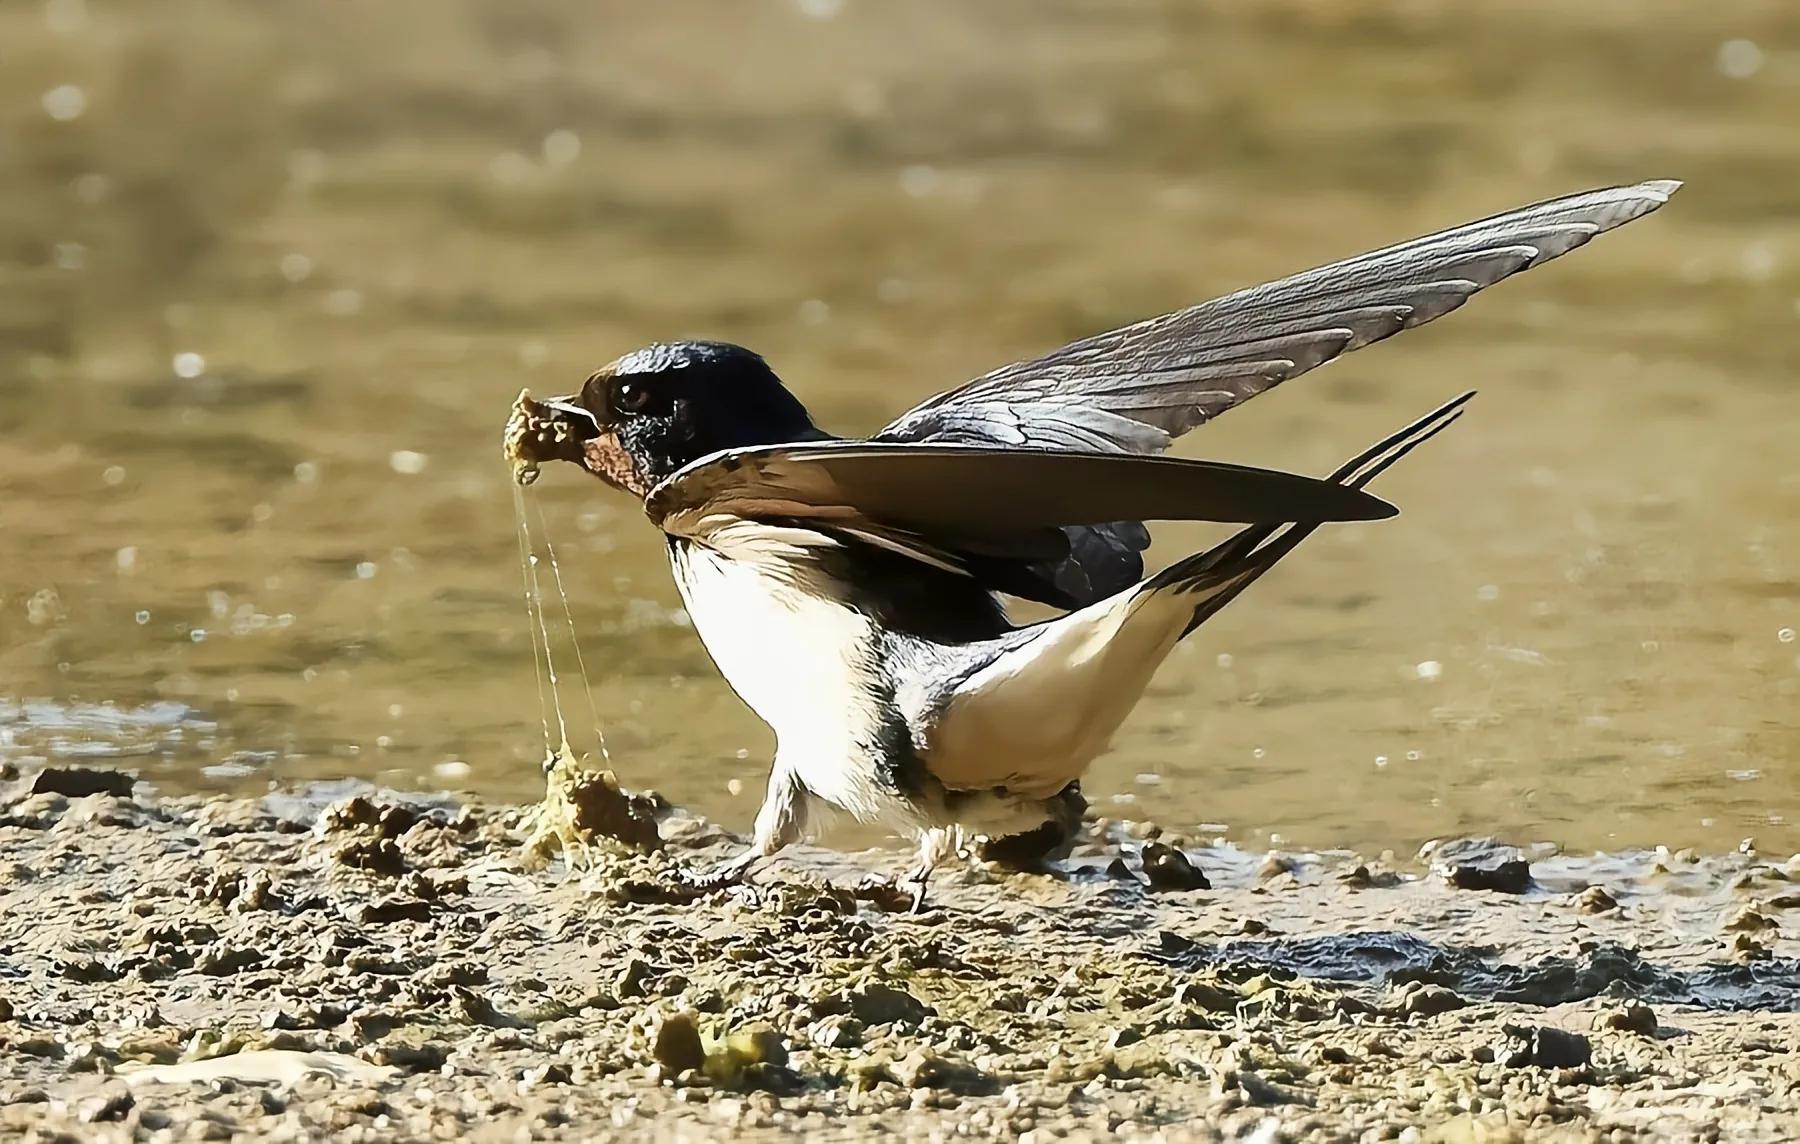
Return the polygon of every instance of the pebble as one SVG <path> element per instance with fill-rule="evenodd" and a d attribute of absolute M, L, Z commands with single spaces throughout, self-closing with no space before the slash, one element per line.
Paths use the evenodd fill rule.
<path fill-rule="evenodd" d="M 838 1014 L 825 1017 L 813 1024 L 808 1032 L 809 1039 L 820 1047 L 834 1049 L 847 1049 L 859 1047 L 863 1043 L 864 1023 L 853 1016 Z"/>
<path fill-rule="evenodd" d="M 1779 928 L 1779 923 L 1760 911 L 1753 905 L 1746 905 L 1729 915 L 1721 927 L 1728 932 L 1754 933 Z"/>
<path fill-rule="evenodd" d="M 839 1003 L 866 1026 L 893 1024 L 916 1026 L 934 1011 L 907 991 L 875 981 L 843 995 Z"/>
<path fill-rule="evenodd" d="M 925 1049 L 916 1049 L 890 1068 L 891 1074 L 899 1084 L 910 1089 L 933 1088 L 968 1094 L 989 1092 L 997 1087 L 994 1080 L 969 1063 L 940 1055 Z"/>
<path fill-rule="evenodd" d="M 1144 843 L 1140 855 L 1143 872 L 1151 888 L 1160 891 L 1186 891 L 1211 889 L 1211 884 L 1204 872 L 1194 865 L 1185 852 L 1172 846 L 1153 841 Z"/>
<path fill-rule="evenodd" d="M 1617 910 L 1619 903 L 1603 886 L 1594 885 L 1584 890 L 1578 898 L 1578 906 L 1582 913 L 1592 914 Z"/>
<path fill-rule="evenodd" d="M 1462 996 L 1450 989 L 1430 983 L 1414 981 L 1402 987 L 1399 996 L 1400 1009 L 1405 1015 L 1427 1017 L 1464 1008 L 1468 1003 Z"/>
<path fill-rule="evenodd" d="M 1549 1026 L 1526 1026 L 1507 1024 L 1502 1029 L 1505 1039 L 1502 1046 L 1496 1046 L 1496 1059 L 1507 1067 L 1572 1068 L 1587 1065 L 1591 1058 L 1591 1046 L 1586 1036 Z"/>
<path fill-rule="evenodd" d="M 135 784 L 135 777 L 128 772 L 93 768 L 52 766 L 43 768 L 31 779 L 27 790 L 34 795 L 52 794 L 69 798 L 82 798 L 99 794 L 120 798 L 130 798 Z"/>
<path fill-rule="evenodd" d="M 1432 851 L 1432 865 L 1450 884 L 1458 889 L 1515 894 L 1526 894 L 1533 886 L 1529 864 L 1515 847 L 1485 839 L 1456 839 L 1438 844 Z"/>
<path fill-rule="evenodd" d="M 1638 1001 L 1629 1001 L 1617 1006 L 1606 1009 L 1596 1017 L 1594 1025 L 1595 1029 L 1610 1029 L 1633 1033 L 1647 1037 L 1654 1037 L 1659 1027 L 1657 1018 L 1650 1006 Z"/>
<path fill-rule="evenodd" d="M 652 1055 L 670 1074 L 677 1074 L 691 1069 L 698 1070 L 704 1065 L 706 1056 L 694 1016 L 690 1013 L 678 1012 L 664 1017 L 656 1027 Z"/>

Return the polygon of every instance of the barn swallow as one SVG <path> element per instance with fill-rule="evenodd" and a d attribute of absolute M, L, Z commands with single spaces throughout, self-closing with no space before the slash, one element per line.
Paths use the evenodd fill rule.
<path fill-rule="evenodd" d="M 1043 853 L 1072 837 L 1084 807 L 1078 785 L 1174 646 L 1325 523 L 1391 517 L 1397 510 L 1364 490 L 1373 477 L 1460 417 L 1469 393 L 1440 406 L 1321 478 L 1160 455 L 1175 438 L 1262 392 L 1343 354 L 1439 317 L 1499 280 L 1550 260 L 1664 204 L 1680 183 L 1655 181 L 1562 197 L 1402 243 L 1076 342 L 933 396 L 866 440 L 827 434 L 757 353 L 719 341 L 650 344 L 594 372 L 575 395 L 525 406 L 536 435 L 527 457 L 570 460 L 636 499 L 663 533 L 674 577 L 695 630 L 734 691 L 776 732 L 777 748 L 750 848 L 706 878 L 723 887 L 802 836 L 820 805 L 917 837 L 920 860 L 903 879 L 919 909 L 931 871 L 967 837 L 1034 840 Z M 1144 577 L 1145 520 L 1194 520 L 1243 524 L 1231 538 Z M 1005 597 L 1048 603 L 1062 613 L 1035 624 L 1010 620 Z"/>

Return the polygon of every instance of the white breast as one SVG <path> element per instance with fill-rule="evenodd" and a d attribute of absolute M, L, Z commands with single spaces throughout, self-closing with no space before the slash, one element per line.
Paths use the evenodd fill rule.
<path fill-rule="evenodd" d="M 776 732 L 778 766 L 793 772 L 812 793 L 867 821 L 885 816 L 889 795 L 877 786 L 872 762 L 862 757 L 877 715 L 871 696 L 876 642 L 869 618 L 840 602 L 846 594 L 819 569 L 817 551 L 833 542 L 815 532 L 734 521 L 707 533 L 705 542 L 680 540 L 670 546 L 673 572 L 695 630 L 734 691 Z"/>

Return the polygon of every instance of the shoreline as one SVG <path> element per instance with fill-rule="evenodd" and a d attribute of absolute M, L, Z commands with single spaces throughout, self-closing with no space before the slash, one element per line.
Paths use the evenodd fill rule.
<path fill-rule="evenodd" d="M 1666 1139 L 1782 1139 L 1800 1110 L 1800 858 L 1749 853 L 1565 856 L 1458 840 L 1413 863 L 1208 846 L 1156 849 L 1154 827 L 1106 822 L 1086 833 L 1063 878 L 951 867 L 939 873 L 925 914 L 894 913 L 849 891 L 861 874 L 891 873 L 899 854 L 802 849 L 745 889 L 697 899 L 679 892 L 672 869 L 710 864 L 735 844 L 719 827 L 669 808 L 654 813 L 664 848 L 649 855 L 598 842 L 590 869 L 530 868 L 526 809 L 372 791 L 325 807 L 299 791 L 255 799 L 153 796 L 121 773 L 63 767 L 0 788 L 0 1132 L 47 1138 L 517 1139 L 796 1133 L 1033 1135 L 1491 1140 L 1649 1134 Z"/>

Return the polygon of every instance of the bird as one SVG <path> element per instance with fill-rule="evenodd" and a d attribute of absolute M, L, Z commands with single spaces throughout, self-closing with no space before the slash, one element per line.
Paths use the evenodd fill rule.
<path fill-rule="evenodd" d="M 1023 853 L 1066 854 L 1085 808 L 1079 785 L 1174 647 L 1325 523 L 1380 520 L 1398 510 L 1365 490 L 1370 480 L 1463 415 L 1472 392 L 1451 399 L 1319 478 L 1164 454 L 1173 440 L 1257 395 L 1348 352 L 1441 317 L 1499 280 L 1548 261 L 1663 205 L 1681 184 L 1662 179 L 1563 196 L 1403 242 L 1065 345 L 930 397 L 866 439 L 827 433 L 760 355 L 727 341 L 664 341 L 640 348 L 591 373 L 576 393 L 529 404 L 537 458 L 571 461 L 638 501 L 663 535 L 673 576 L 694 630 L 734 692 L 775 732 L 776 749 L 748 848 L 698 880 L 713 890 L 732 885 L 803 836 L 824 808 L 913 837 L 919 857 L 897 882 L 923 910 L 931 873 L 969 839 L 1026 843 Z M 1146 521 L 1203 520 L 1243 526 L 1227 539 L 1145 576 Z M 1016 622 L 1014 600 L 1051 606 L 1050 618 Z"/>

